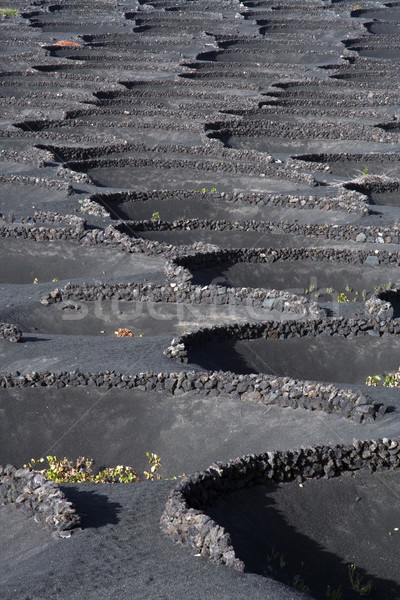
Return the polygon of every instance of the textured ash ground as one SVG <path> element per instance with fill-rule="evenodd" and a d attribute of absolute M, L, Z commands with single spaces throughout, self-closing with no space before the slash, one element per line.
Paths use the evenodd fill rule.
<path fill-rule="evenodd" d="M 397 579 L 396 564 L 388 559 L 383 570 L 375 569 L 375 556 L 384 552 L 392 559 L 398 555 L 398 537 L 386 535 L 398 524 L 398 477 L 382 475 L 376 478 L 341 478 L 336 481 L 307 482 L 303 490 L 292 484 L 269 492 L 276 504 L 265 512 L 263 489 L 230 498 L 220 515 L 234 536 L 241 535 L 237 548 L 247 552 L 248 573 L 240 574 L 213 565 L 174 544 L 159 531 L 159 521 L 172 481 L 109 486 L 93 485 L 62 487 L 83 517 L 83 531 L 66 540 L 56 540 L 32 520 L 10 506 L 0 510 L 0 597 L 5 600 L 94 599 L 187 600 L 290 600 L 303 595 L 260 575 L 259 560 L 270 551 L 272 526 L 276 543 L 284 539 L 285 551 L 296 564 L 306 550 L 321 559 L 320 544 L 329 550 L 330 566 L 357 559 L 370 575 Z M 392 408 L 382 420 L 363 427 L 323 414 L 247 405 L 229 398 L 201 399 L 190 396 L 167 397 L 152 393 L 78 389 L 68 390 L 0 390 L 0 462 L 22 462 L 51 451 L 72 456 L 85 453 L 96 458 L 97 463 L 129 463 L 141 470 L 146 450 L 158 452 L 164 460 L 164 477 L 203 469 L 216 459 L 223 460 L 246 453 L 317 443 L 398 435 L 399 398 L 397 390 L 367 390 L 375 398 Z M 207 5 L 199 22 L 190 13 L 175 33 L 192 35 L 168 50 L 169 58 L 158 55 L 152 61 L 134 54 L 136 49 L 130 42 L 135 21 L 123 17 L 124 10 L 137 10 L 136 2 L 125 2 L 110 14 L 110 6 L 88 3 L 90 17 L 66 4 L 62 10 L 44 14 L 43 28 L 29 28 L 25 19 L 2 25 L 3 70 L 23 72 L 9 77 L 17 84 L 2 87 L 4 124 L 34 118 L 61 118 L 66 108 L 82 109 L 81 101 L 93 100 L 93 92 L 117 86 L 117 80 L 142 79 L 151 92 L 152 81 L 175 80 L 181 58 L 192 61 L 214 37 L 201 35 L 202 30 L 234 36 L 259 32 L 253 19 L 270 19 L 269 25 L 260 25 L 260 32 L 273 31 L 274 23 L 285 16 L 283 31 L 303 39 L 299 46 L 307 54 L 310 41 L 299 23 L 316 17 L 320 39 L 326 47 L 305 58 L 295 53 L 269 55 L 296 64 L 262 70 L 225 61 L 227 57 L 248 61 L 249 55 L 243 52 L 218 54 L 216 63 L 197 63 L 207 92 L 219 92 L 220 106 L 239 109 L 275 81 L 305 75 L 303 61 L 311 74 L 323 79 L 325 75 L 312 68 L 321 61 L 335 64 L 344 47 L 338 43 L 345 33 L 359 35 L 359 23 L 322 22 L 320 5 L 298 11 L 291 4 L 283 11 L 266 12 L 257 7 L 248 21 L 234 20 L 239 6 L 225 7 L 222 20 Z M 10 239 L 0 241 L 2 260 L 0 266 L 1 314 L 22 317 L 27 327 L 24 343 L 14 346 L 0 340 L 1 371 L 85 370 L 166 371 L 191 368 L 172 363 L 161 355 L 172 334 L 155 327 L 157 335 L 148 339 L 120 340 L 108 337 L 100 345 L 88 334 L 96 330 L 95 318 L 77 336 L 55 331 L 54 311 L 45 313 L 39 305 L 40 296 L 69 279 L 165 283 L 162 258 L 117 255 L 109 250 L 58 243 L 42 244 Z M 104 185 L 143 187 L 151 177 L 153 189 L 183 187 L 189 190 L 218 186 L 221 191 L 238 187 L 282 192 L 323 193 L 305 184 L 236 174 L 130 167 L 122 169 L 93 169 L 92 173 Z M 68 84 L 68 69 L 60 68 L 58 76 L 38 70 L 27 78 L 24 71 L 47 60 L 40 45 L 92 33 L 129 37 L 122 51 L 136 67 L 113 68 L 107 58 L 91 68 L 75 63 L 73 78 Z M 339 213 L 217 206 L 199 202 L 186 208 L 177 202 L 168 208 L 168 217 L 261 218 L 272 220 L 389 225 L 400 216 L 398 206 L 376 206 L 375 213 L 363 219 Z M 77 128 L 77 143 L 88 147 L 125 139 L 147 143 L 198 144 L 204 113 L 211 121 L 220 119 L 217 94 L 202 107 L 202 99 L 192 96 L 187 102 L 195 104 L 190 128 L 183 130 L 93 128 L 87 116 Z M 101 189 L 85 182 L 74 185 L 74 195 L 37 186 L 4 184 L 0 212 L 15 211 L 17 217 L 31 215 L 36 208 L 70 214 L 86 194 Z M 321 245 L 321 240 L 246 232 L 147 232 L 146 237 L 179 244 L 202 239 L 223 245 Z M 27 152 L 28 162 L 3 161 L 0 172 L 56 179 L 56 164 L 39 169 L 30 163 L 36 143 L 48 143 L 46 130 L 31 139 L 3 138 L 4 148 Z M 296 141 L 297 150 L 364 152 L 388 147 L 386 143 L 352 140 L 303 140 Z M 143 24 L 149 27 L 147 49 L 163 52 L 164 44 L 154 44 L 158 36 L 174 30 L 174 12 L 142 14 Z M 333 177 L 319 176 L 331 183 L 352 177 L 365 167 L 365 161 L 333 162 Z M 129 218 L 150 218 L 154 210 L 165 209 L 153 201 L 123 208 Z M 264 148 L 262 139 L 235 137 L 232 130 L 226 142 L 238 147 Z M 324 107 L 329 97 L 314 89 L 302 108 Z M 295 142 L 275 136 L 273 149 L 284 160 Z M 177 109 L 181 99 L 165 98 L 153 84 L 153 102 Z M 64 145 L 73 128 L 55 128 L 50 143 Z M 378 106 L 374 117 L 358 108 L 361 123 L 374 125 L 386 109 Z M 398 582 L 380 593 L 379 600 L 399 599 Z M 372 166 L 395 173 L 397 165 L 383 162 Z M 298 118 L 286 114 L 270 118 L 295 124 Z M 358 103 L 350 92 L 342 114 Z M 70 50 L 52 52 L 65 63 Z M 185 79 L 196 91 L 196 75 L 188 74 Z M 14 3 L 26 11 L 38 9 L 22 1 Z M 365 18 L 382 17 L 382 9 L 365 14 Z M 31 105 L 17 101 L 32 91 Z M 237 526 L 240 522 L 247 528 L 245 541 Z M 221 356 L 207 353 L 213 367 Z M 341 373 L 345 374 L 348 360 L 342 356 Z M 361 72 L 359 82 L 374 81 Z M 319 580 L 314 592 L 321 593 L 323 582 Z M 396 8 L 384 12 L 396 18 Z M 363 56 L 372 56 L 374 51 L 364 49 Z M 308 129 L 314 118 L 303 119 Z M 246 80 L 242 70 L 251 70 Z M 322 560 L 321 572 L 328 569 Z M 342 2 L 333 7 L 340 12 Z"/>

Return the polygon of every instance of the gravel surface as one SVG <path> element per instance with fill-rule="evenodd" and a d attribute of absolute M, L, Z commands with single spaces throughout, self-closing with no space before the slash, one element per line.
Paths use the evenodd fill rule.
<path fill-rule="evenodd" d="M 362 293 L 372 294 L 376 286 L 400 280 L 395 258 L 400 242 L 398 57 L 400 10 L 396 3 L 384 5 L 374 0 L 355 6 L 345 1 L 285 0 L 240 3 L 236 0 L 156 0 L 152 2 L 92 0 L 14 0 L 12 15 L 6 2 L 0 2 L 0 141 L 0 326 L 16 325 L 14 343 L 0 338 L 0 464 L 22 464 L 49 453 L 74 458 L 86 454 L 99 466 L 126 463 L 142 473 L 147 450 L 161 455 L 163 479 L 204 470 L 209 464 L 252 453 L 364 439 L 399 438 L 399 395 L 396 389 L 365 387 L 366 375 L 384 374 L 400 365 L 397 335 L 330 338 L 247 340 L 199 345 L 182 365 L 163 354 L 173 337 L 226 322 L 284 320 L 288 313 L 270 310 L 272 305 L 250 306 L 250 287 L 284 290 L 307 297 L 325 310 L 328 318 L 366 316 Z M 231 533 L 236 553 L 247 565 L 243 574 L 215 565 L 162 534 L 159 523 L 173 480 L 126 484 L 68 484 L 61 487 L 81 518 L 83 529 L 61 540 L 14 506 L 1 506 L 0 597 L 5 600 L 93 599 L 188 600 L 291 600 L 309 597 L 326 600 L 326 585 L 342 586 L 342 600 L 353 600 L 345 565 L 355 563 L 366 581 L 374 580 L 372 599 L 400 600 L 397 569 L 399 496 L 397 472 L 361 474 L 282 485 L 245 489 L 220 498 L 210 512 Z M 244 371 L 338 383 L 387 409 L 376 421 L 358 424 L 334 413 L 264 404 L 239 395 L 237 375 Z M 211 256 L 218 248 L 319 249 L 368 251 L 368 261 L 281 261 L 249 262 L 199 265 L 199 254 Z M 60 298 L 68 281 L 77 286 L 118 283 L 166 286 L 158 301 L 113 297 L 74 301 Z M 187 389 L 178 386 L 173 395 L 143 379 L 143 385 L 112 387 L 102 375 L 82 386 L 72 373 L 103 373 L 108 370 L 129 375 L 186 372 Z M 232 371 L 232 391 L 204 387 L 197 372 L 203 369 Z M 219 286 L 188 303 L 181 284 L 193 272 L 192 284 Z M 219 303 L 228 286 L 235 287 L 228 304 Z M 129 328 L 134 337 L 116 338 L 115 330 Z M 272 564 L 279 554 L 288 566 L 280 569 Z M 337 303 L 341 292 L 351 295 L 349 303 Z M 185 269 L 166 261 L 184 259 Z"/>

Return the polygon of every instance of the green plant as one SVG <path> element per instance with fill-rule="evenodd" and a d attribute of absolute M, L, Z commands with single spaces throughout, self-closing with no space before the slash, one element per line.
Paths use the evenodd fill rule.
<path fill-rule="evenodd" d="M 278 567 L 282 571 L 286 566 L 286 562 L 284 554 L 275 549 L 273 546 L 270 553 L 267 557 L 267 572 L 275 572 Z"/>
<path fill-rule="evenodd" d="M 159 221 L 160 219 L 160 213 L 158 211 L 154 211 L 156 212 L 153 212 L 151 219 L 151 221 L 156 222 L 154 221 Z"/>
<path fill-rule="evenodd" d="M 342 596 L 342 589 L 340 585 L 337 589 L 332 589 L 328 584 L 326 594 L 326 600 L 341 600 Z"/>
<path fill-rule="evenodd" d="M 310 286 L 309 288 L 305 288 L 305 292 L 303 292 L 307 295 L 313 293 L 316 289 L 316 288 L 315 284 L 310 284 Z"/>
<path fill-rule="evenodd" d="M 349 302 L 349 300 L 347 296 L 343 293 L 340 293 L 338 296 L 337 300 L 340 304 L 341 303 Z"/>
<path fill-rule="evenodd" d="M 113 468 L 106 468 L 100 471 L 95 477 L 95 481 L 106 483 L 124 483 L 135 482 L 139 481 L 138 476 L 132 468 L 128 466 L 119 465 Z"/>
<path fill-rule="evenodd" d="M 161 458 L 157 454 L 146 452 L 146 456 L 147 456 L 150 467 L 150 472 L 144 471 L 144 474 L 147 480 L 160 480 L 161 476 L 158 473 L 159 469 L 161 466 Z"/>
<path fill-rule="evenodd" d="M 328 287 L 330 288 L 326 288 L 326 293 L 333 293 L 333 287 Z"/>
<path fill-rule="evenodd" d="M 367 291 L 365 288 L 362 292 L 362 296 L 364 300 L 365 301 L 367 297 Z"/>
<path fill-rule="evenodd" d="M 348 574 L 351 586 L 354 591 L 361 596 L 367 596 L 371 594 L 373 583 L 372 579 L 364 583 L 364 578 L 356 572 L 356 565 L 352 564 L 348 566 Z"/>
<path fill-rule="evenodd" d="M 393 284 L 390 280 L 388 283 L 381 284 L 374 286 L 374 291 L 377 292 L 388 290 L 392 289 Z"/>
<path fill-rule="evenodd" d="M 113 468 L 105 468 L 94 474 L 92 470 L 93 460 L 82 457 L 77 458 L 75 463 L 65 457 L 62 460 L 50 455 L 45 458 L 41 458 L 37 460 L 33 459 L 23 467 L 29 467 L 45 475 L 46 479 L 61 483 L 80 483 L 84 482 L 105 483 L 114 483 L 118 482 L 122 483 L 138 481 L 139 479 L 132 467 L 119 465 Z M 43 464 L 47 459 L 48 467 L 40 470 L 34 467 L 39 464 Z"/>
<path fill-rule="evenodd" d="M 362 171 L 363 175 L 367 175 L 369 174 L 369 170 L 366 166 Z"/>
<path fill-rule="evenodd" d="M 204 187 L 199 190 L 199 191 L 204 194 L 209 193 L 216 193 L 218 188 L 214 187 L 210 189 Z"/>
<path fill-rule="evenodd" d="M 366 385 L 376 387 L 381 379 L 382 378 L 378 375 L 374 375 L 376 376 L 368 376 L 366 379 Z"/>
<path fill-rule="evenodd" d="M 347 285 L 346 284 L 345 289 L 347 292 L 352 292 L 353 290 L 353 288 L 351 286 Z"/>
<path fill-rule="evenodd" d="M 76 459 L 75 463 L 67 458 L 59 459 L 55 456 L 50 455 L 45 458 L 33 459 L 28 463 L 24 465 L 24 468 L 29 467 L 36 471 L 45 475 L 46 479 L 61 483 L 81 483 L 85 482 L 100 483 L 123 483 L 136 482 L 140 480 L 138 476 L 132 467 L 120 465 L 112 467 L 101 468 L 96 475 L 92 470 L 93 460 L 84 457 L 80 457 Z M 144 472 L 145 478 L 150 480 L 161 479 L 158 471 L 161 465 L 161 460 L 159 456 L 155 454 L 146 452 L 151 467 L 150 473 Z M 42 469 L 37 469 L 38 465 L 43 465 L 46 460 L 48 466 Z"/>
<path fill-rule="evenodd" d="M 19 15 L 19 10 L 10 8 L 0 8 L 0 15 L 2 15 L 6 17 L 15 17 Z"/>
<path fill-rule="evenodd" d="M 383 386 L 388 387 L 396 387 L 396 379 L 395 374 L 391 373 L 393 374 L 387 374 L 385 377 L 383 384 Z"/>
<path fill-rule="evenodd" d="M 294 578 L 292 587 L 295 589 L 307 594 L 311 592 L 310 588 L 304 583 L 304 581 L 300 575 L 296 575 Z"/>

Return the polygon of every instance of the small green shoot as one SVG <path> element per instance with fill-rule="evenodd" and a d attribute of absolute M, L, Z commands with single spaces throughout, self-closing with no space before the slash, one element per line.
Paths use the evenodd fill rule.
<path fill-rule="evenodd" d="M 364 578 L 356 572 L 356 565 L 352 564 L 348 566 L 348 573 L 351 586 L 354 591 L 361 596 L 369 596 L 372 590 L 373 582 L 374 581 L 370 580 L 364 583 Z"/>
<path fill-rule="evenodd" d="M 374 375 L 376 376 L 368 376 L 366 379 L 366 385 L 369 386 L 373 387 L 377 387 L 379 382 L 381 381 L 381 377 L 378 375 Z"/>
<path fill-rule="evenodd" d="M 267 573 L 276 572 L 276 569 L 284 570 L 286 566 L 286 562 L 284 554 L 275 549 L 273 546 L 270 553 L 267 557 Z"/>
<path fill-rule="evenodd" d="M 383 386 L 388 387 L 396 387 L 396 379 L 395 374 L 391 373 L 393 374 L 387 374 L 385 377 L 383 384 Z"/>
<path fill-rule="evenodd" d="M 297 590 L 307 594 L 310 594 L 311 592 L 310 588 L 304 583 L 304 581 L 300 575 L 295 575 L 292 587 Z"/>
<path fill-rule="evenodd" d="M 0 8 L 0 15 L 2 15 L 6 17 L 15 17 L 19 15 L 19 10 L 10 8 Z"/>
<path fill-rule="evenodd" d="M 338 296 L 337 301 L 340 303 L 344 303 L 349 302 L 349 300 L 347 296 L 343 293 L 340 293 Z"/>
<path fill-rule="evenodd" d="M 204 194 L 211 193 L 216 193 L 218 188 L 214 187 L 210 189 L 203 187 L 198 191 Z"/>
<path fill-rule="evenodd" d="M 326 594 L 326 600 L 341 600 L 342 598 L 342 589 L 340 585 L 337 589 L 332 589 L 328 584 Z"/>
<path fill-rule="evenodd" d="M 151 219 L 151 221 L 155 222 L 160 220 L 160 213 L 158 211 L 154 211 L 156 212 L 153 212 Z"/>
<path fill-rule="evenodd" d="M 305 292 L 304 292 L 306 295 L 311 294 L 316 291 L 316 285 L 311 283 L 309 288 L 305 288 Z"/>
<path fill-rule="evenodd" d="M 147 480 L 160 480 L 161 476 L 158 473 L 159 469 L 161 466 L 161 458 L 157 454 L 153 453 L 146 452 L 146 456 L 147 456 L 150 467 L 150 472 L 144 471 L 144 474 Z"/>

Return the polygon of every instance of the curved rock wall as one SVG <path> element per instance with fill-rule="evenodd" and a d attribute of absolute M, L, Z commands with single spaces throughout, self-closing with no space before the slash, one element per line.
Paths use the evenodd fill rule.
<path fill-rule="evenodd" d="M 0 504 L 11 504 L 23 509 L 38 522 L 43 523 L 60 537 L 68 537 L 70 531 L 80 527 L 80 518 L 71 502 L 67 501 L 58 484 L 52 481 L 47 480 L 44 475 L 36 472 L 29 468 L 18 469 L 14 466 L 8 465 L 4 467 L 0 465 Z"/>
<path fill-rule="evenodd" d="M 222 564 L 239 571 L 243 571 L 246 565 L 236 556 L 230 535 L 217 523 L 206 514 L 206 508 L 219 497 L 242 488 L 263 484 L 269 481 L 279 482 L 302 481 L 313 478 L 330 478 L 339 476 L 343 473 L 366 469 L 372 472 L 390 469 L 398 469 L 400 465 L 400 440 L 386 438 L 381 440 L 354 441 L 352 445 L 318 446 L 291 451 L 273 451 L 262 454 L 241 457 L 224 464 L 216 462 L 204 471 L 182 479 L 171 493 L 160 521 L 161 527 L 173 540 L 190 546 L 199 554 L 218 564 Z"/>
<path fill-rule="evenodd" d="M 148 372 L 135 375 L 126 375 L 110 371 L 91 373 L 76 372 L 46 373 L 33 372 L 28 374 L 8 373 L 0 376 L 0 389 L 36 387 L 62 388 L 70 386 L 79 386 L 100 387 L 104 389 L 131 389 L 136 388 L 148 391 L 156 391 L 180 396 L 187 392 L 192 392 L 204 396 L 213 397 L 228 394 L 232 397 L 248 402 L 285 407 L 318 410 L 328 413 L 334 413 L 359 423 L 372 421 L 384 414 L 386 409 L 383 405 L 375 403 L 372 399 L 360 392 L 339 388 L 335 385 L 295 380 L 288 377 L 278 377 L 260 374 L 240 375 L 231 372 L 213 371 L 206 372 L 196 371 L 187 371 L 163 373 Z"/>

